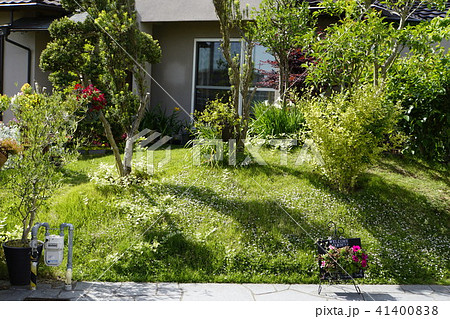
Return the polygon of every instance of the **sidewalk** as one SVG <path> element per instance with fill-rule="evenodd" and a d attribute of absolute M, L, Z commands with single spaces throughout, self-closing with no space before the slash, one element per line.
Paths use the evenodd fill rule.
<path fill-rule="evenodd" d="M 147 283 L 121 282 L 117 283 L 83 282 L 75 283 L 73 291 L 65 291 L 62 284 L 38 284 L 37 290 L 31 291 L 26 287 L 8 287 L 5 282 L 0 282 L 0 301 L 32 300 L 93 301 L 340 301 L 362 300 L 360 295 L 356 292 L 353 285 L 324 285 L 320 295 L 318 293 L 318 285 L 278 284 L 221 284 Z M 359 285 L 366 301 L 450 301 L 450 286 L 426 285 Z"/>

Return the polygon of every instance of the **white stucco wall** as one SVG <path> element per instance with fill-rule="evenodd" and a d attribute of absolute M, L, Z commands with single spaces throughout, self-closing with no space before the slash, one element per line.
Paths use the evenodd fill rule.
<path fill-rule="evenodd" d="M 193 78 L 194 66 L 194 51 L 195 39 L 218 39 L 221 37 L 218 22 L 170 22 L 168 23 L 157 23 L 153 24 L 152 34 L 160 43 L 162 51 L 162 56 L 161 63 L 152 65 L 152 75 L 159 85 L 152 81 L 151 90 L 151 105 L 155 106 L 159 105 L 168 110 L 170 115 L 175 107 L 179 107 L 183 109 L 179 114 L 179 120 L 190 121 L 189 115 L 192 111 Z"/>

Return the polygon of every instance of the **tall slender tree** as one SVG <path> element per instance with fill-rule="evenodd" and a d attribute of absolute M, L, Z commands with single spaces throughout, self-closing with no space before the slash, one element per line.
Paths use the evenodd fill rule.
<path fill-rule="evenodd" d="M 251 22 L 246 19 L 249 15 L 249 11 L 248 7 L 242 10 L 239 0 L 213 0 L 214 7 L 219 21 L 222 38 L 221 48 L 224 56 L 229 68 L 228 70 L 231 87 L 231 105 L 235 112 L 238 122 L 235 129 L 237 133 L 237 143 L 238 151 L 243 151 L 244 146 L 243 142 L 246 138 L 250 113 L 250 107 L 255 91 L 250 92 L 254 73 L 253 50 L 255 45 L 254 38 L 254 29 L 250 27 Z M 244 55 L 241 64 L 241 55 L 233 55 L 231 48 L 231 39 L 233 34 L 237 34 L 242 40 L 242 44 L 244 47 Z M 242 101 L 242 115 L 239 120 L 239 111 L 240 101 Z"/>

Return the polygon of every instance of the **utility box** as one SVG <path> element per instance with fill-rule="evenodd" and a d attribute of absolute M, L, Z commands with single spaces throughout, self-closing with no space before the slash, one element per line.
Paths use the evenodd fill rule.
<path fill-rule="evenodd" d="M 46 237 L 44 245 L 44 261 L 47 266 L 59 266 L 62 262 L 64 254 L 64 236 L 54 235 L 50 235 Z"/>

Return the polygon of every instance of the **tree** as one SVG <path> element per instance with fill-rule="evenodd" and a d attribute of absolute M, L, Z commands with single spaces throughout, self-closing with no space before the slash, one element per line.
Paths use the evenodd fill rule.
<path fill-rule="evenodd" d="M 86 87 L 89 82 L 105 93 L 109 100 L 108 107 L 98 111 L 99 118 L 104 126 L 105 132 L 114 154 L 119 175 L 124 176 L 131 172 L 132 154 L 134 139 L 146 109 L 148 85 L 145 78 L 145 63 L 156 63 L 160 61 L 161 51 L 158 43 L 150 35 L 139 30 L 136 16 L 134 0 L 103 0 L 99 1 L 87 0 L 62 0 L 63 7 L 69 11 L 84 11 L 88 14 L 84 21 L 76 22 L 67 18 L 63 18 L 52 23 L 49 31 L 53 39 L 44 51 L 41 57 L 41 69 L 52 72 L 50 78 L 55 85 L 64 86 L 73 85 L 74 81 L 81 81 Z M 126 133 L 124 156 L 122 161 L 117 142 L 112 133 L 111 122 L 121 126 Z M 133 93 L 127 79 L 130 73 L 135 81 L 136 94 Z"/>
<path fill-rule="evenodd" d="M 260 5 L 259 10 L 253 12 L 255 35 L 255 40 L 260 44 L 267 48 L 274 57 L 279 69 L 279 85 L 278 85 L 280 96 L 284 104 L 286 100 L 286 91 L 290 86 L 291 65 L 290 60 L 295 51 L 304 51 L 314 35 L 314 26 L 316 22 L 311 13 L 307 2 L 298 3 L 298 0 L 263 0 Z"/>
<path fill-rule="evenodd" d="M 313 58 L 305 54 L 306 52 L 299 48 L 293 50 L 290 54 L 288 62 L 289 64 L 289 88 L 295 90 L 293 91 L 302 92 L 306 87 L 307 65 L 314 62 Z M 262 75 L 260 79 L 256 84 L 259 87 L 274 88 L 279 88 L 280 74 L 279 70 L 280 70 L 278 62 L 270 60 L 265 62 L 272 66 L 272 69 L 269 71 L 263 69 L 259 69 L 258 72 Z"/>
<path fill-rule="evenodd" d="M 31 230 L 38 214 L 45 206 L 45 202 L 61 183 L 63 177 L 59 166 L 75 158 L 74 151 L 66 147 L 66 143 L 70 141 L 70 137 L 75 131 L 78 119 L 75 114 L 80 105 L 73 94 L 69 92 L 56 92 L 50 96 L 34 92 L 29 85 L 25 84 L 22 88 L 21 93 L 11 99 L 11 108 L 17 119 L 17 127 L 20 133 L 19 140 L 24 149 L 16 156 L 11 157 L 10 162 L 11 168 L 6 176 L 8 189 L 15 200 L 11 212 L 19 218 L 22 224 L 22 242 L 26 243 Z"/>
<path fill-rule="evenodd" d="M 420 24 L 416 26 L 407 26 L 407 21 L 419 5 L 442 6 L 444 1 L 440 0 L 432 1 L 422 1 L 418 4 L 415 0 L 389 0 L 379 1 L 392 15 L 398 17 L 398 23 L 386 22 L 380 11 L 372 6 L 375 1 L 365 0 L 350 1 L 346 0 L 326 0 L 321 3 L 325 12 L 342 18 L 339 22 L 326 28 L 324 36 L 312 46 L 311 54 L 319 63 L 310 65 L 308 79 L 317 87 L 328 89 L 343 89 L 356 87 L 363 82 L 373 81 L 375 87 L 385 82 L 394 65 L 405 48 L 414 46 L 424 48 L 430 44 L 419 44 L 414 30 L 420 28 Z"/>
<path fill-rule="evenodd" d="M 384 60 L 388 59 L 391 46 L 391 40 L 394 36 L 392 27 L 383 21 L 380 13 L 374 10 L 367 11 L 365 20 L 355 20 L 351 18 L 347 18 L 326 28 L 324 37 L 312 45 L 310 53 L 315 59 L 316 63 L 309 65 L 308 76 L 308 80 L 316 86 L 316 89 L 329 90 L 338 90 L 342 91 L 356 87 L 360 84 L 371 80 L 371 75 L 373 75 L 373 83 L 377 85 L 381 66 Z"/>
<path fill-rule="evenodd" d="M 254 29 L 248 26 L 250 22 L 245 20 L 245 16 L 248 16 L 248 9 L 241 11 L 240 0 L 213 0 L 214 7 L 219 21 L 222 38 L 222 42 L 221 46 L 223 54 L 229 68 L 228 70 L 231 87 L 231 97 L 230 102 L 237 120 L 238 124 L 234 126 L 234 131 L 237 132 L 236 140 L 238 151 L 243 151 L 244 146 L 243 141 L 246 137 L 248 126 L 248 121 L 250 114 L 250 106 L 255 91 L 250 92 L 250 88 L 252 84 L 254 69 L 253 57 L 254 41 Z M 233 32 L 237 32 L 241 38 L 244 46 L 244 56 L 242 65 L 240 55 L 233 56 L 231 48 L 231 38 Z M 242 116 L 239 120 L 239 106 L 242 98 Z"/>

